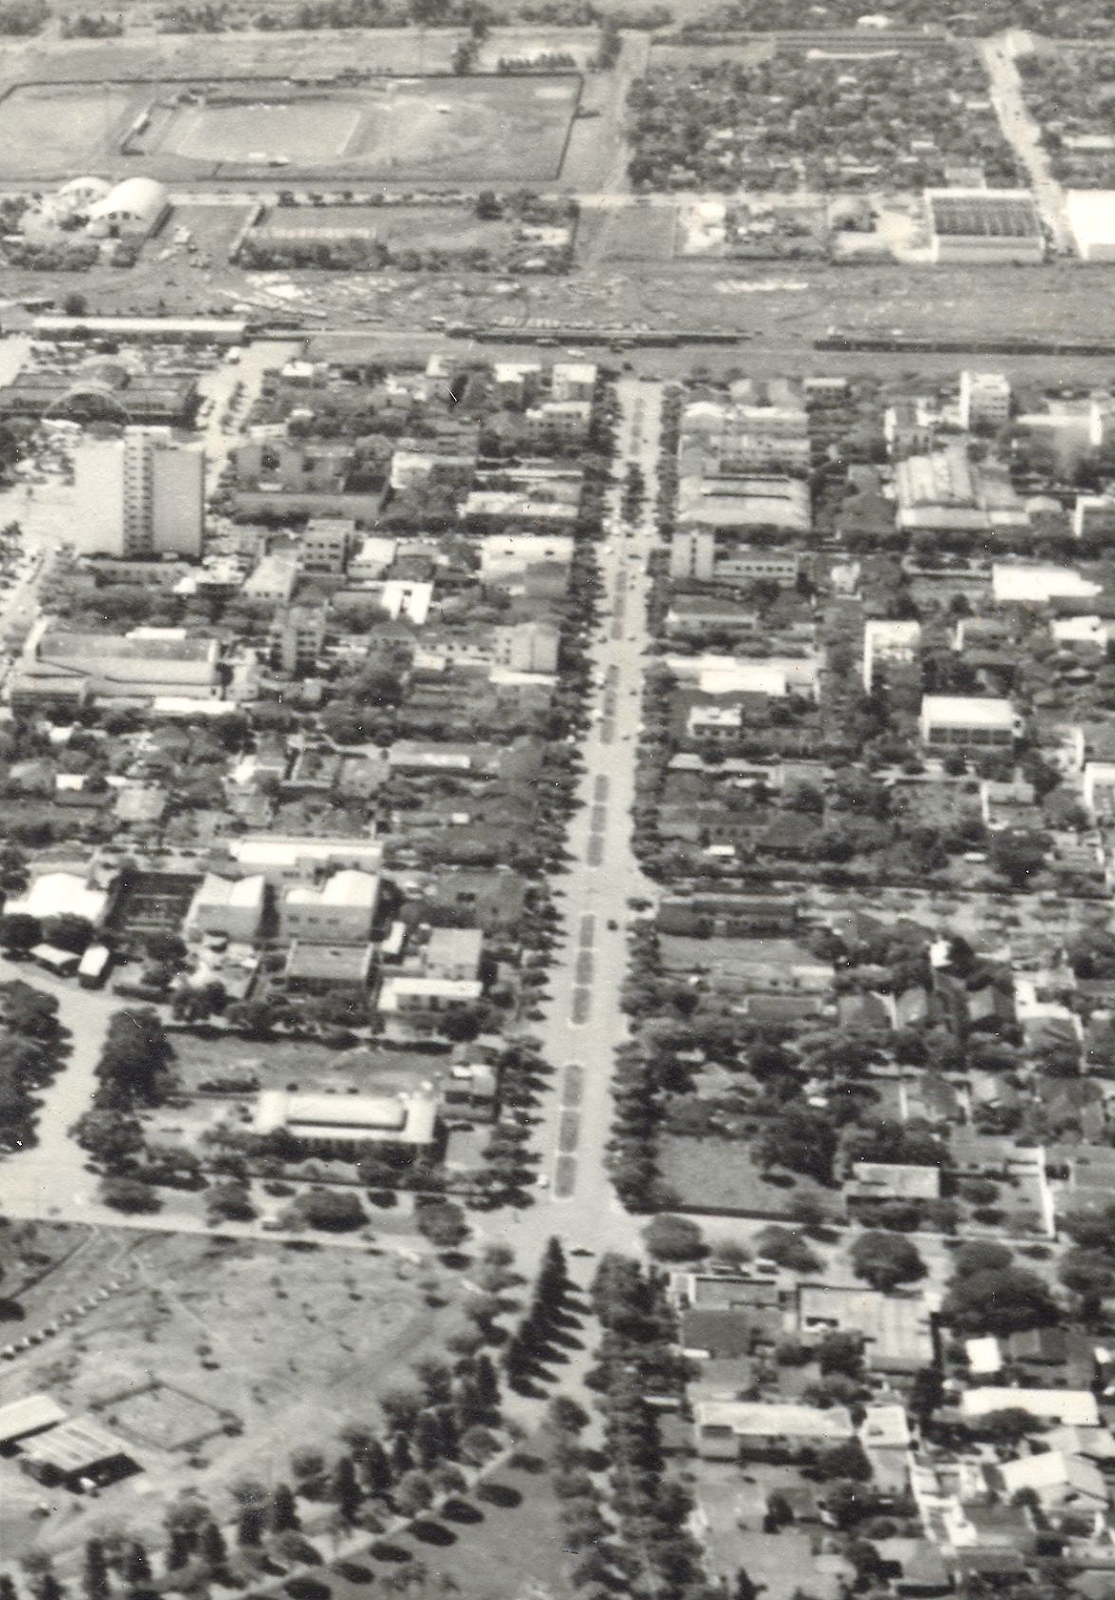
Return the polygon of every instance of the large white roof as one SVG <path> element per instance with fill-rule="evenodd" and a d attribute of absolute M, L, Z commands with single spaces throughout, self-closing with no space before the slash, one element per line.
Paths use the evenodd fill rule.
<path fill-rule="evenodd" d="M 334 859 L 361 859 L 369 865 L 378 865 L 382 858 L 383 846 L 381 841 L 359 837 L 333 836 L 324 837 L 268 835 L 247 835 L 230 842 L 229 852 L 241 865 L 259 868 L 293 867 L 304 861 L 326 863 Z"/>
<path fill-rule="evenodd" d="M 1102 593 L 1102 585 L 1086 578 L 1074 568 L 1050 563 L 993 563 L 992 568 L 992 585 L 994 600 L 999 603 L 1045 603 L 1055 598 L 1091 599 Z"/>
<path fill-rule="evenodd" d="M 1036 1455 L 1017 1459 L 1001 1464 L 999 1470 L 1006 1493 L 1011 1496 L 1023 1489 L 1031 1489 L 1039 1493 L 1043 1490 L 1060 1490 L 1102 1501 L 1108 1500 L 1108 1492 L 1102 1472 L 1091 1462 L 1058 1450 L 1048 1450 Z"/>
<path fill-rule="evenodd" d="M 0 1444 L 7 1444 L 26 1435 L 57 1424 L 65 1419 L 66 1413 L 54 1399 L 44 1394 L 34 1394 L 13 1401 L 0 1408 Z"/>
<path fill-rule="evenodd" d="M 349 869 L 336 872 L 320 887 L 301 885 L 292 886 L 286 893 L 285 900 L 288 905 L 305 905 L 362 907 L 371 912 L 376 906 L 379 883 L 377 876 L 356 870 Z"/>
<path fill-rule="evenodd" d="M 207 874 L 198 891 L 198 903 L 207 906 L 224 906 L 256 909 L 262 905 L 266 882 L 264 875 L 254 875 L 239 879 L 229 879 L 216 874 Z"/>
<path fill-rule="evenodd" d="M 1083 254 L 1090 247 L 1106 245 L 1115 247 L 1115 190 L 1069 190 L 1065 197 L 1066 216 L 1075 239 Z"/>
<path fill-rule="evenodd" d="M 1004 698 L 990 697 L 939 695 L 927 695 L 922 698 L 922 719 L 932 724 L 956 724 L 967 726 L 1014 728 L 1014 714 L 1012 702 Z"/>
<path fill-rule="evenodd" d="M 1099 1427 L 1100 1419 L 1096 1396 L 1089 1390 L 1062 1390 L 1000 1386 L 987 1386 L 966 1389 L 960 1397 L 960 1412 L 967 1417 L 979 1417 L 993 1411 L 1018 1408 L 1037 1418 L 1055 1420 L 1064 1424 L 1088 1427 Z"/>
<path fill-rule="evenodd" d="M 105 891 L 89 887 L 84 877 L 66 871 L 45 872 L 34 879 L 23 896 L 6 902 L 5 911 L 10 914 L 25 914 L 41 920 L 68 914 L 84 918 L 93 923 L 98 922 L 105 912 L 108 897 Z"/>
<path fill-rule="evenodd" d="M 263 1134 L 285 1128 L 296 1137 L 427 1144 L 433 1139 L 437 1115 L 437 1100 L 430 1095 L 420 1094 L 399 1097 L 263 1091 L 258 1098 L 254 1122 L 255 1132 Z"/>
<path fill-rule="evenodd" d="M 79 201 L 90 201 L 102 199 L 112 191 L 112 184 L 99 176 L 84 176 L 72 179 L 61 186 L 57 192 L 59 197 Z"/>
<path fill-rule="evenodd" d="M 823 1409 L 792 1402 L 758 1402 L 706 1400 L 695 1403 L 694 1414 L 699 1425 L 705 1427 L 728 1427 L 739 1437 L 779 1437 L 811 1440 L 834 1441 L 850 1438 L 855 1433 L 847 1407 L 836 1405 Z"/>
<path fill-rule="evenodd" d="M 90 208 L 90 217 L 97 218 L 123 213 L 154 222 L 169 202 L 169 193 L 162 184 L 151 178 L 138 176 L 128 178 L 119 183 Z"/>

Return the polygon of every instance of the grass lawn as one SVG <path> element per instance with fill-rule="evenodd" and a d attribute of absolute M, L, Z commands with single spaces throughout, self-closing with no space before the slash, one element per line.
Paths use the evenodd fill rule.
<path fill-rule="evenodd" d="M 452 1520 L 448 1517 L 418 1525 L 414 1533 L 389 1541 L 425 1568 L 425 1581 L 406 1589 L 412 1600 L 435 1600 L 446 1593 L 442 1577 L 450 1575 L 462 1600 L 521 1600 L 530 1594 L 560 1600 L 574 1592 L 565 1575 L 558 1503 L 551 1490 L 549 1469 L 530 1473 L 516 1468 L 500 1468 L 489 1481 L 491 1493 L 499 1489 L 499 1500 L 473 1495 L 464 1497 L 467 1506 L 480 1513 L 479 1520 Z M 335 1578 L 330 1578 L 337 1600 L 358 1600 L 358 1589 Z M 402 1564 L 372 1559 L 380 1581 Z M 529 1453 L 542 1450 L 537 1439 L 525 1447 Z"/>
<path fill-rule="evenodd" d="M 337 1050 L 317 1042 L 281 1039 L 260 1042 L 217 1034 L 211 1037 L 181 1032 L 172 1034 L 176 1070 L 187 1092 L 197 1091 L 199 1084 L 226 1076 L 256 1076 L 261 1088 L 283 1088 L 296 1083 L 301 1091 L 326 1089 L 389 1093 L 412 1087 L 449 1067 L 449 1053 L 412 1051 L 377 1045 Z"/>
<path fill-rule="evenodd" d="M 790 1202 L 796 1194 L 809 1193 L 831 1201 L 831 1194 L 807 1180 L 779 1172 L 776 1183 L 765 1177 L 750 1156 L 750 1142 L 680 1135 L 664 1135 L 659 1144 L 659 1163 L 664 1184 L 677 1196 L 677 1209 L 718 1212 L 784 1220 L 791 1216 Z"/>

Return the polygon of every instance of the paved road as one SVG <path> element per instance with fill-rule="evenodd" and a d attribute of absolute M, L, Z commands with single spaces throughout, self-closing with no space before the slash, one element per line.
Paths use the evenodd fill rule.
<path fill-rule="evenodd" d="M 605 597 L 593 647 L 593 666 L 599 680 L 593 698 L 594 719 L 583 750 L 585 765 L 569 840 L 571 863 L 554 885 L 561 917 L 561 945 L 553 967 L 541 1033 L 547 1058 L 557 1069 L 534 1140 L 547 1184 L 536 1191 L 536 1203 L 516 1216 L 499 1212 L 483 1229 L 488 1236 L 506 1238 L 528 1262 L 552 1232 L 594 1250 L 636 1247 L 640 1223 L 621 1207 L 605 1171 L 604 1157 L 612 1120 L 611 1075 L 615 1051 L 629 1031 L 618 1001 L 627 963 L 626 926 L 630 918 L 628 898 L 654 895 L 655 889 L 643 877 L 631 849 L 630 824 L 645 648 L 645 563 L 656 537 L 651 498 L 630 540 L 619 518 L 619 485 L 612 491 L 607 541 L 600 554 Z M 655 482 L 661 415 L 661 385 L 626 378 L 620 382 L 619 462 L 638 458 L 649 486 Z"/>
<path fill-rule="evenodd" d="M 992 102 L 1004 133 L 1027 171 L 1034 194 L 1043 215 L 1052 229 L 1057 249 L 1068 251 L 1072 250 L 1072 238 L 1066 217 L 1064 190 L 1052 174 L 1039 127 L 1026 106 L 1016 60 L 1017 55 L 1029 53 L 1032 47 L 1029 36 L 1021 30 L 1013 30 L 982 41 L 981 51 L 989 76 Z"/>
<path fill-rule="evenodd" d="M 600 556 L 604 586 L 603 613 L 593 644 L 595 716 L 583 750 L 585 767 L 569 841 L 571 861 L 557 883 L 561 939 L 541 1029 L 547 1058 L 559 1069 L 546 1099 L 535 1143 L 548 1184 L 536 1190 L 534 1206 L 480 1220 L 480 1236 L 507 1239 L 525 1262 L 534 1259 L 552 1232 L 594 1249 L 634 1247 L 640 1226 L 621 1206 L 603 1169 L 612 1118 L 610 1083 L 615 1050 L 628 1034 L 618 1000 L 625 972 L 629 897 L 654 895 L 631 851 L 630 828 L 645 646 L 645 560 L 655 541 L 652 498 L 629 539 L 619 517 L 619 481 L 610 493 L 609 534 Z M 37 1144 L 0 1164 L 0 1210 L 11 1215 L 127 1226 L 130 1221 L 97 1203 L 97 1181 L 67 1131 L 90 1103 L 95 1085 L 94 1071 L 109 1016 L 120 1007 L 116 1000 L 0 961 L 0 977 L 20 976 L 57 995 L 62 1023 L 74 1037 L 70 1062 L 44 1096 Z M 619 462 L 639 459 L 648 485 L 654 485 L 660 431 L 661 385 L 628 378 L 620 382 Z M 199 1198 L 170 1191 L 161 1214 L 129 1220 L 138 1227 L 194 1232 L 207 1231 Z M 223 1225 L 221 1232 L 259 1235 L 259 1225 Z"/>
<path fill-rule="evenodd" d="M 90 1105 L 96 1084 L 95 1070 L 109 1017 L 120 1005 L 109 996 L 57 981 L 22 963 L 16 965 L 0 958 L 0 980 L 26 980 L 58 997 L 60 1022 L 70 1035 L 70 1052 L 65 1066 L 44 1093 L 37 1123 L 37 1142 L 31 1147 L 5 1158 L 0 1166 L 0 1210 L 10 1217 L 56 1217 L 91 1221 L 97 1178 L 85 1169 L 85 1153 L 69 1138 L 68 1130 Z"/>

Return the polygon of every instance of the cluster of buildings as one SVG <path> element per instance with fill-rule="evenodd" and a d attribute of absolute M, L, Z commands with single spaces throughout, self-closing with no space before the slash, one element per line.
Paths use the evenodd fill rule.
<path fill-rule="evenodd" d="M 114 183 L 97 176 L 82 176 L 67 181 L 57 191 L 38 197 L 21 218 L 22 231 L 30 238 L 64 238 L 78 229 L 90 239 L 144 241 L 159 231 L 171 213 L 170 194 L 163 184 L 149 177 L 136 175 Z"/>
<path fill-rule="evenodd" d="M 654 697 L 668 733 L 655 828 L 659 848 L 684 846 L 687 864 L 724 877 L 855 858 L 932 820 L 945 847 L 968 864 L 987 862 L 992 836 L 1009 827 L 1003 807 L 987 800 L 989 788 L 1022 780 L 1015 764 L 1040 759 L 1052 769 L 1038 804 L 1009 822 L 1041 842 L 1046 886 L 1103 891 L 1110 877 L 1109 848 L 1098 825 L 1112 754 L 1104 722 L 1114 589 L 1108 560 L 1112 501 L 1102 476 L 1090 492 L 1032 471 L 1028 440 L 1101 464 L 1110 429 L 1111 399 L 1101 394 L 1025 412 L 1002 374 L 966 370 L 952 394 L 876 400 L 887 457 L 872 464 L 853 462 L 835 490 L 785 478 L 802 495 L 806 522 L 783 520 L 772 503 L 761 523 L 751 522 L 751 503 L 726 476 L 735 427 L 778 426 L 823 462 L 846 449 L 839 422 L 863 402 L 841 379 L 800 385 L 797 404 L 761 407 L 725 391 L 681 405 L 679 491 L 663 581 L 662 631 L 667 642 L 654 679 Z M 827 792 L 833 768 L 856 759 L 872 735 L 886 742 L 890 761 L 917 764 L 886 777 L 891 793 L 874 816 L 853 818 Z M 820 553 L 809 518 L 849 548 L 847 554 Z M 853 675 L 872 703 L 858 720 L 852 714 Z"/>
<path fill-rule="evenodd" d="M 547 850 L 546 753 L 561 692 L 562 647 L 586 517 L 584 447 L 601 395 L 596 366 L 581 362 L 457 366 L 441 357 L 386 373 L 332 358 L 298 360 L 266 376 L 258 403 L 215 497 L 206 501 L 206 455 L 182 430 L 126 426 L 115 436 L 85 437 L 76 455 L 70 564 L 55 577 L 54 607 L 34 620 L 7 680 L 10 753 L 30 729 L 33 753 L 0 771 L 14 824 L 54 838 L 30 863 L 27 890 L 9 896 L 5 914 L 38 925 L 33 958 L 52 971 L 150 1000 L 174 1001 L 186 1014 L 259 1001 L 287 1028 L 351 1027 L 447 1063 L 419 1086 L 380 1093 L 373 1074 L 337 1094 L 325 1085 L 259 1085 L 249 1128 L 271 1147 L 351 1161 L 371 1150 L 439 1152 L 455 1125 L 491 1122 L 498 1108 L 497 1037 L 450 1060 L 447 1050 L 497 1024 L 517 989 L 517 957 L 531 903 L 530 873 Z M 104 617 L 177 614 L 180 622 L 105 622 Z M 89 948 L 74 948 L 73 921 L 85 924 Z M 185 949 L 182 959 L 155 958 L 152 947 Z"/>
<path fill-rule="evenodd" d="M 1032 397 L 999 373 L 968 370 L 945 392 L 906 395 L 837 379 L 779 394 L 779 448 L 787 482 L 809 461 L 808 521 L 751 523 L 729 488 L 722 519 L 694 520 L 695 492 L 681 489 L 651 615 L 661 618 L 645 713 L 657 736 L 643 755 L 653 805 L 636 820 L 636 842 L 663 887 L 638 948 L 640 1034 L 657 1081 L 669 1081 L 649 1154 L 673 1210 L 763 1220 L 749 1266 L 729 1265 L 730 1251 L 672 1279 L 680 1349 L 692 1365 L 679 1411 L 664 1422 L 664 1438 L 689 1457 L 717 1551 L 739 1531 L 720 1522 L 725 1467 L 742 1466 L 738 1526 L 783 1538 L 818 1569 L 807 1590 L 826 1595 L 865 1578 L 858 1556 L 838 1572 L 841 1531 L 872 1542 L 871 1578 L 911 1596 L 1019 1583 L 1051 1538 L 1076 1574 L 1110 1571 L 1113 1464 L 1109 1303 L 1089 1322 L 1056 1276 L 1061 1245 L 1107 1209 L 1115 1112 L 1115 962 L 1108 928 L 1114 864 L 1115 758 L 1107 725 L 1114 687 L 1115 574 L 1110 562 L 1109 396 Z M 1032 1315 L 986 1317 L 957 1313 L 945 1272 L 918 1230 L 1009 1245 L 1046 1297 Z M 754 471 L 752 389 L 702 388 L 680 407 L 679 481 L 701 472 L 711 501 L 733 462 Z M 923 1250 L 923 1265 L 887 1283 L 856 1263 L 862 1228 Z M 786 1234 L 810 1217 L 849 1228 L 839 1252 L 818 1249 L 795 1262 Z"/>
<path fill-rule="evenodd" d="M 856 1492 L 888 1525 L 872 1536 L 879 1573 L 898 1594 L 946 1595 L 975 1582 L 1006 1588 L 1032 1570 L 1044 1538 L 1054 1535 L 1074 1572 L 1103 1579 L 1109 1560 L 1115 1438 L 1110 1430 L 1111 1354 L 1100 1340 L 1058 1325 L 962 1341 L 959 1362 L 944 1358 L 938 1295 L 920 1290 L 886 1293 L 859 1284 L 787 1280 L 787 1273 L 685 1271 L 671 1276 L 680 1350 L 692 1364 L 686 1397 L 690 1421 L 668 1419 L 664 1432 L 674 1447 L 710 1464 L 739 1463 L 759 1485 L 770 1479 L 766 1505 L 775 1508 L 780 1535 L 812 1551 L 827 1548 L 820 1535 L 846 1525 L 837 1478 L 850 1461 L 858 1463 Z M 801 1381 L 834 1339 L 858 1352 L 862 1364 L 856 1404 L 801 1399 Z M 936 1406 L 921 1407 L 912 1394 L 913 1375 L 935 1368 L 945 1371 Z M 817 1593 L 843 1577 L 830 1557 L 817 1563 Z"/>
<path fill-rule="evenodd" d="M 808 484 L 811 456 L 808 417 L 800 398 L 783 385 L 772 386 L 779 392 L 760 394 L 749 379 L 730 384 L 726 397 L 698 396 L 683 405 L 679 422 L 677 519 L 679 529 L 715 538 L 720 533 L 734 534 L 747 529 L 777 529 L 788 536 L 806 536 L 812 528 Z"/>

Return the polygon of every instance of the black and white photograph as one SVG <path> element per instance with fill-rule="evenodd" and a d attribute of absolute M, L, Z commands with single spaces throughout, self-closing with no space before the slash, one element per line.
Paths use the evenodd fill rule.
<path fill-rule="evenodd" d="M 629 0 L 120 0 L 0 0 L 0 1600 L 1115 1600 L 1115 0 Z"/>

